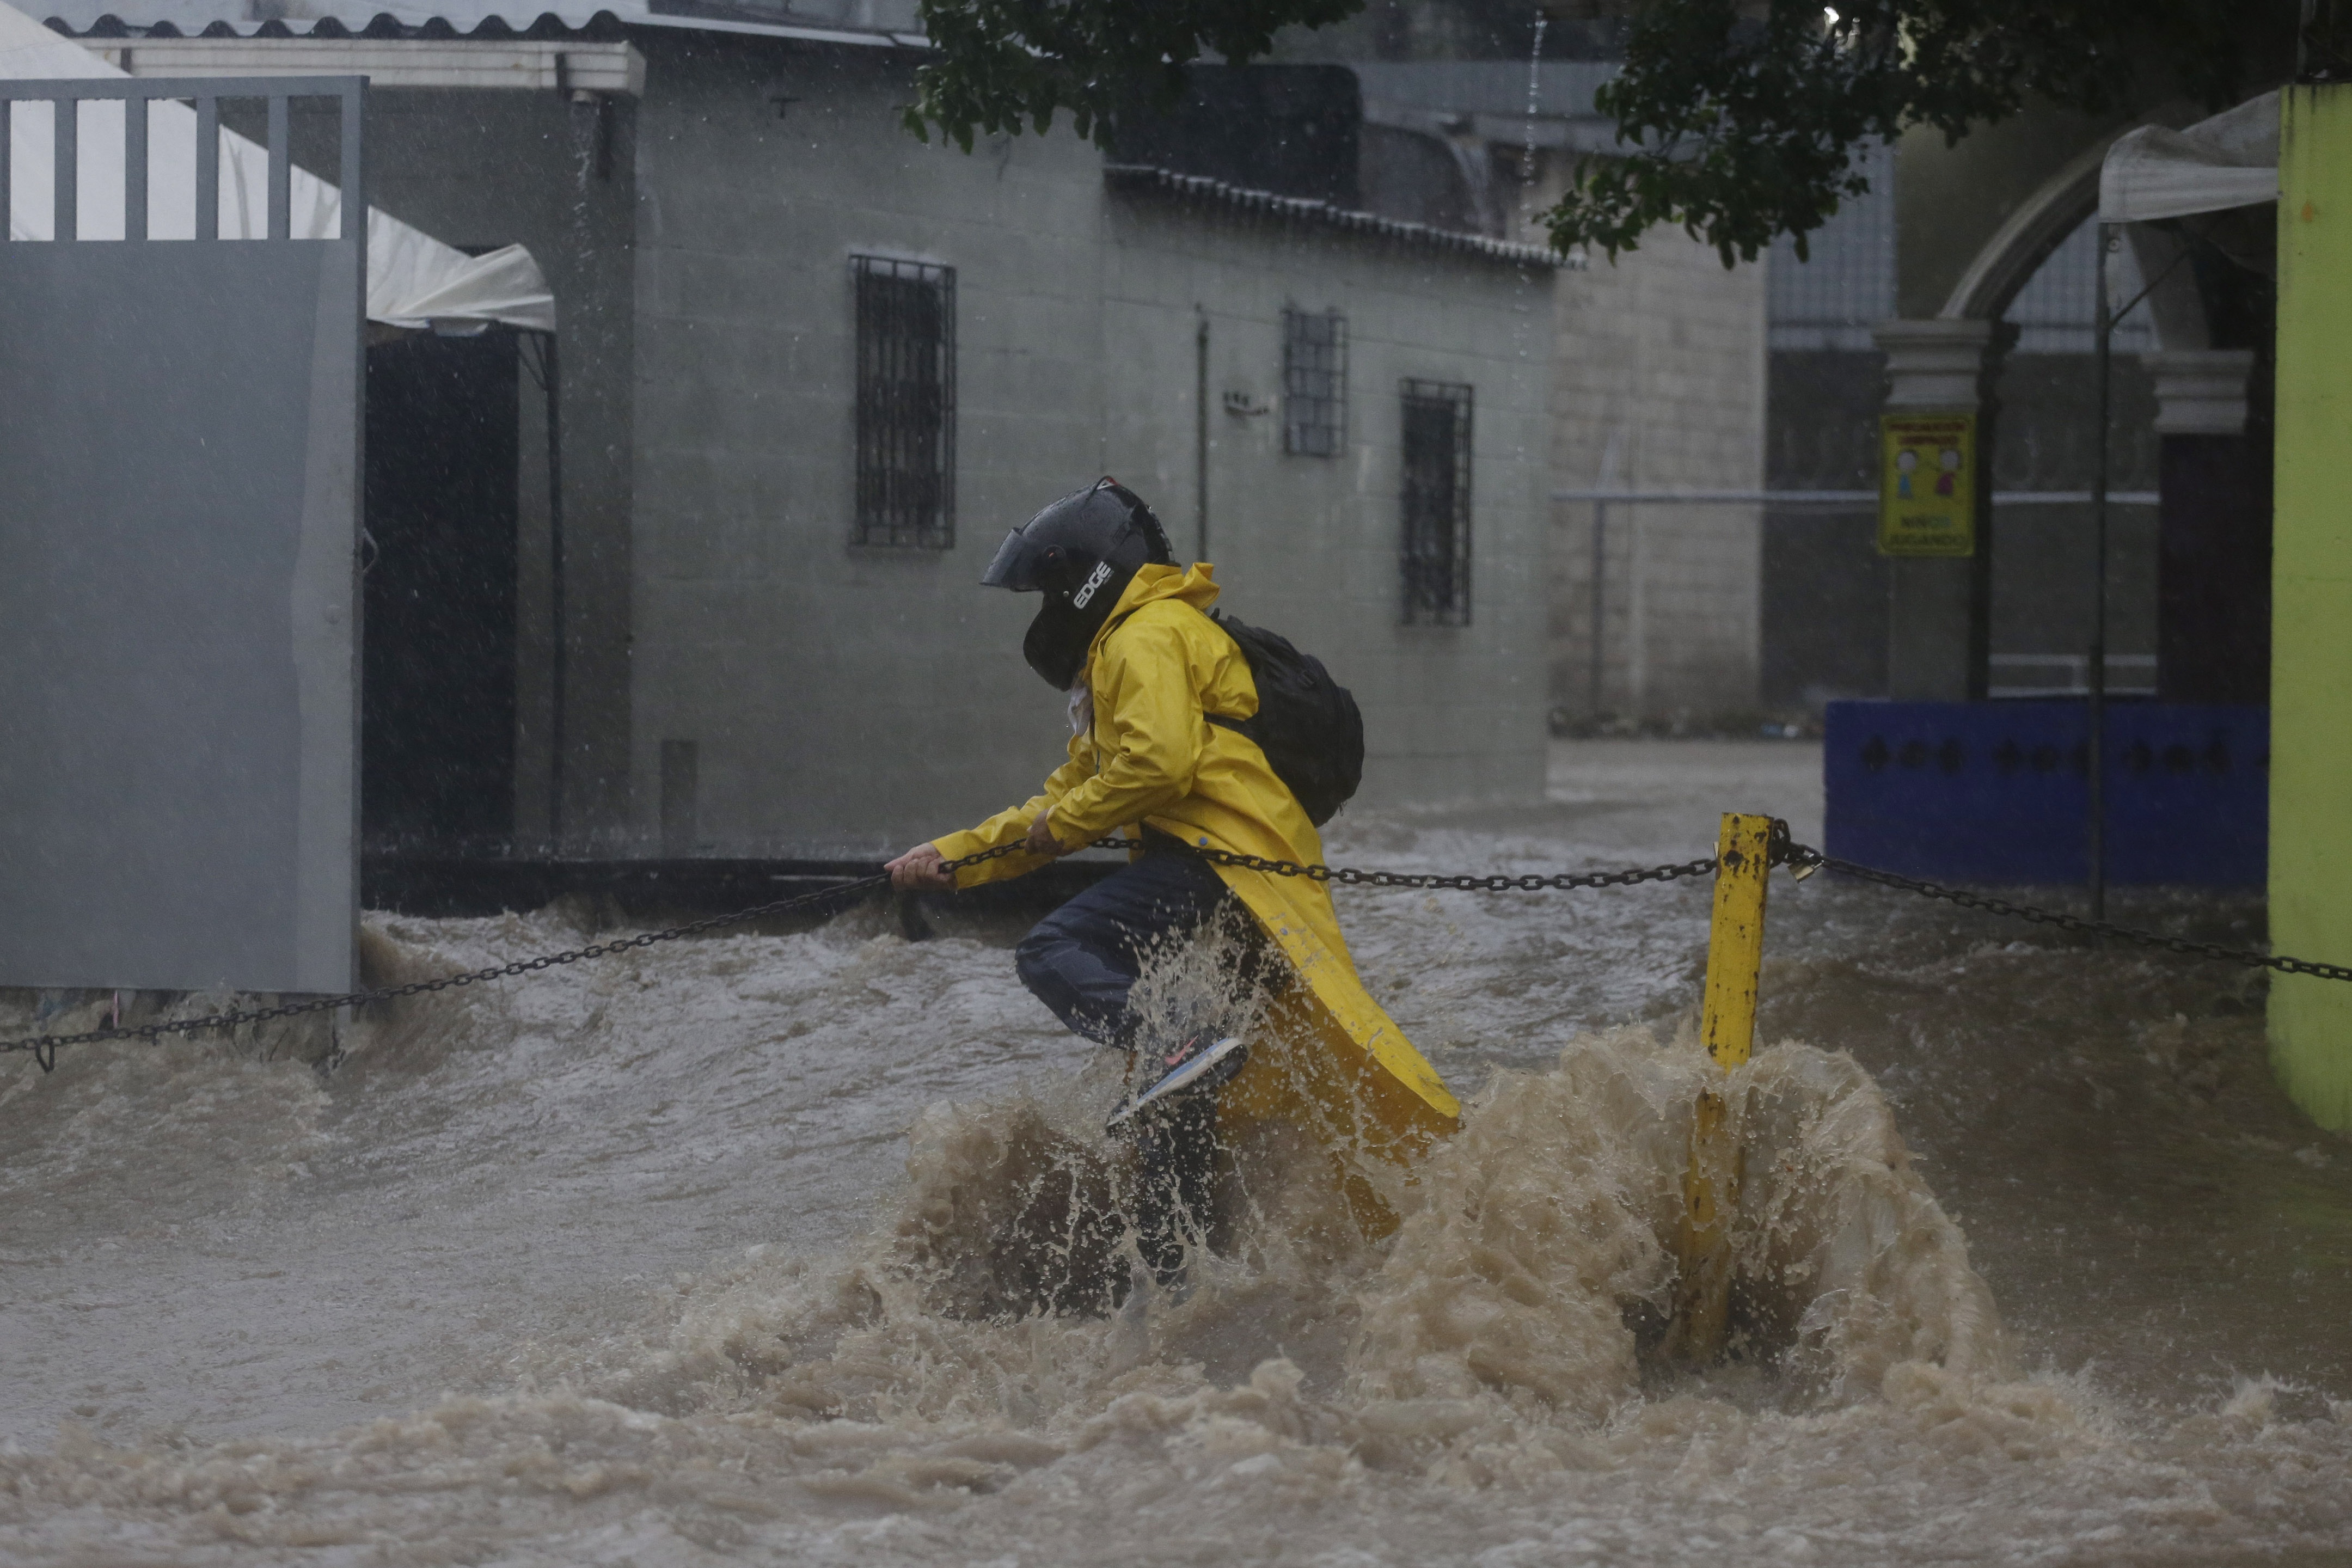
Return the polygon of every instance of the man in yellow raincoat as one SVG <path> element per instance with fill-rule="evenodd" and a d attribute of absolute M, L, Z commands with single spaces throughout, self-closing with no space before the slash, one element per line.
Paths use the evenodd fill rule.
<path fill-rule="evenodd" d="M 1456 1124 L 1459 1107 L 1434 1071 L 1360 986 L 1322 881 L 1215 863 L 1187 849 L 1218 850 L 1308 866 L 1322 859 L 1316 826 L 1258 744 L 1234 726 L 1258 712 L 1258 689 L 1244 650 L 1207 612 L 1219 595 L 1211 565 L 1176 566 L 1163 528 L 1140 499 L 1108 479 L 1051 505 L 1005 540 L 982 583 L 1045 596 L 1023 649 L 1033 669 L 1069 698 L 1073 733 L 1066 760 L 1030 801 L 901 855 L 888 868 L 899 888 L 947 888 L 1017 876 L 1108 833 L 1126 829 L 1140 851 L 1124 867 L 1050 914 L 1018 947 L 1015 963 L 1026 985 L 1076 1033 L 1145 1057 L 1138 1091 L 1128 1102 L 1144 1160 L 1138 1243 L 1157 1274 L 1172 1279 L 1206 1222 L 1217 1123 L 1286 1120 L 1342 1152 L 1406 1158 Z M 1144 962 L 1163 945 L 1223 921 L 1242 934 L 1242 956 L 1279 954 L 1265 1039 L 1218 1038 L 1204 1019 L 1151 1027 L 1127 1005 Z M 1021 851 L 946 874 L 942 863 L 1015 843 Z"/>

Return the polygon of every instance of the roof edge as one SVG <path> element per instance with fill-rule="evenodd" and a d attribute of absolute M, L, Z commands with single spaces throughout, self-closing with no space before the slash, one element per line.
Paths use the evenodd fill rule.
<path fill-rule="evenodd" d="M 169 20 L 127 22 L 112 12 L 103 13 L 80 30 L 56 14 L 40 17 L 48 28 L 79 43 L 133 40 L 147 37 L 229 37 L 262 41 L 278 38 L 365 38 L 377 40 L 493 41 L 556 37 L 616 40 L 635 29 L 697 32 L 845 46 L 928 50 L 929 39 L 919 33 L 659 14 L 636 8 L 601 6 L 583 16 L 580 7 L 570 8 L 575 20 L 552 11 L 541 11 L 520 27 L 511 18 L 492 13 L 463 29 L 442 16 L 407 23 L 387 11 L 377 11 L 366 24 L 356 27 L 335 16 L 250 21 L 239 25 L 215 16 L 192 20 L 189 28 Z M 530 10 L 527 3 L 515 7 L 518 16 Z"/>
<path fill-rule="evenodd" d="M 854 46 L 928 49 L 931 47 L 925 35 L 877 30 L 751 22 L 647 12 L 621 18 L 625 26 L 719 33 Z"/>
<path fill-rule="evenodd" d="M 1133 194 L 1162 195 L 1198 205 L 1213 205 L 1374 237 L 1412 248 L 1428 249 L 1513 265 L 1557 269 L 1569 264 L 1567 258 L 1549 247 L 1456 232 L 1342 207 L 1327 202 L 1240 187 L 1203 176 L 1188 175 L 1150 164 L 1105 163 L 1105 182 L 1114 189 Z"/>

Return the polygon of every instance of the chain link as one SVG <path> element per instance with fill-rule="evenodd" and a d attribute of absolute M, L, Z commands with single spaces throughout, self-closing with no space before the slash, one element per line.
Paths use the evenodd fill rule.
<path fill-rule="evenodd" d="M 257 1008 L 237 1008 L 197 1017 L 0 1041 L 0 1055 L 31 1053 L 45 1073 L 52 1070 L 60 1047 L 121 1039 L 158 1040 L 436 993 L 528 974 L 795 911 L 885 886 L 888 875 L 877 874 L 655 931 L 433 979 Z M 1770 863 L 1792 868 L 1801 879 L 1822 868 L 1977 910 L 2089 935 L 2106 936 L 2166 952 L 2337 981 L 2352 981 L 2352 967 L 2197 942 L 2015 903 L 1840 859 L 1790 839 L 1785 824 L 1774 823 Z M 1361 869 L 1256 856 L 1167 839 L 1154 845 L 1219 865 L 1323 883 L 1393 889 L 1494 892 L 1595 889 L 1704 877 L 1718 869 L 1715 857 L 1610 871 L 1536 875 L 1413 873 Z M 1025 851 L 1025 843 L 1013 842 L 940 865 L 946 874 Z M 1079 847 L 1134 850 L 1139 841 L 1108 837 Z"/>
<path fill-rule="evenodd" d="M 2046 925 L 2074 933 L 2108 937 L 2177 954 L 2199 956 L 2244 966 L 2337 981 L 2352 981 L 2352 967 L 2189 940 L 2020 904 L 1844 860 L 1775 837 L 1773 863 L 1792 866 L 1802 878 L 1820 868 L 1986 913 Z"/>
<path fill-rule="evenodd" d="M 96 1029 L 70 1035 L 48 1035 L 0 1041 L 0 1054 L 32 1053 L 44 1072 L 54 1070 L 56 1052 L 59 1047 L 121 1039 L 142 1039 L 151 1044 L 167 1035 L 190 1035 L 444 991 L 539 972 L 814 906 L 841 896 L 867 890 L 887 883 L 887 875 L 878 874 L 659 931 L 477 970 L 395 985 L 257 1008 L 237 1008 L 194 1018 Z"/>
<path fill-rule="evenodd" d="M 396 985 L 255 1008 L 236 1008 L 198 1017 L 0 1041 L 0 1055 L 32 1053 L 44 1072 L 53 1071 L 58 1048 L 125 1038 L 153 1043 L 163 1037 L 198 1034 L 455 989 L 528 974 L 809 908 L 887 885 L 887 874 L 877 874 L 658 931 L 473 971 Z M 1551 877 L 1449 876 L 1335 868 L 1174 843 L 1172 847 L 1202 859 L 1277 875 L 1375 887 L 1497 891 L 1625 886 L 1706 874 L 1716 868 L 1713 858 L 1651 868 Z M 1026 845 L 1017 841 L 940 864 L 946 873 L 1024 851 Z M 1096 840 L 1086 847 L 1133 849 L 1137 842 L 1118 837 Z"/>
<path fill-rule="evenodd" d="M 1591 889 L 1670 881 L 1711 874 L 1718 865 L 1714 858 L 1612 871 L 1540 875 L 1502 875 L 1413 873 L 1340 868 L 1244 854 L 1166 837 L 1153 841 L 1152 849 L 1178 852 L 1214 864 L 1324 883 L 1413 889 L 1503 892 Z M 950 870 L 1024 851 L 1026 844 L 1015 841 L 945 865 Z M 1120 837 L 1103 837 L 1076 847 L 1135 850 L 1140 841 Z"/>

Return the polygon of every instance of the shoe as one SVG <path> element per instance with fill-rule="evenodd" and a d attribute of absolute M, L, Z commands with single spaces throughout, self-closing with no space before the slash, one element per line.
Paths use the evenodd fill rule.
<path fill-rule="evenodd" d="M 1246 1060 L 1247 1044 L 1238 1036 L 1213 1039 L 1204 1033 L 1192 1036 L 1160 1057 L 1162 1074 L 1152 1085 L 1131 1097 L 1106 1123 L 1106 1132 L 1116 1131 L 1146 1108 L 1188 1089 L 1220 1085 L 1238 1072 Z"/>

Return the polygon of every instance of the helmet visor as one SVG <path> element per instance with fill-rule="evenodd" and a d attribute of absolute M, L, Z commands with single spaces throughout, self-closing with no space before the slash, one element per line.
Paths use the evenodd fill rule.
<path fill-rule="evenodd" d="M 1036 592 L 1043 586 L 1035 578 L 1034 568 L 1037 552 L 1020 529 L 1010 531 L 981 579 L 982 585 L 1005 588 L 1014 592 Z"/>

